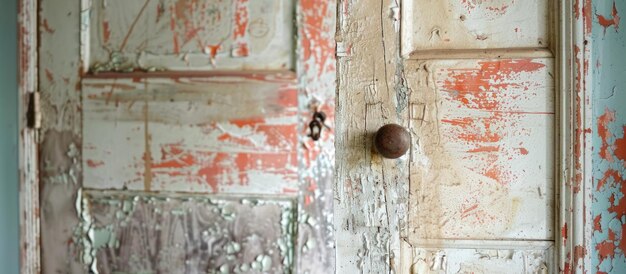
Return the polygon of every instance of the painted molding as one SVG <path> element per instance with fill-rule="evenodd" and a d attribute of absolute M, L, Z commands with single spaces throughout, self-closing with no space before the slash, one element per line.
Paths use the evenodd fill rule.
<path fill-rule="evenodd" d="M 559 80 L 559 88 L 560 94 L 558 102 L 560 109 L 558 151 L 561 161 L 558 175 L 560 192 L 558 209 L 560 217 L 557 240 L 559 265 L 559 273 L 585 273 L 590 265 L 590 244 L 592 229 L 590 222 L 591 218 L 592 172 L 591 160 L 592 156 L 591 134 L 592 122 L 592 95 L 591 80 L 592 76 L 589 70 L 589 65 L 591 45 L 591 3 L 577 0 L 571 1 L 559 1 L 560 10 L 558 44 Z"/>

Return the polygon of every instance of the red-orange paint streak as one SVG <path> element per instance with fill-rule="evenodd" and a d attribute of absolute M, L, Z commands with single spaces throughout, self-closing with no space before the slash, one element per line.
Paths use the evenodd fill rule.
<path fill-rule="evenodd" d="M 471 212 L 478 208 L 478 204 L 475 204 L 466 209 L 461 212 L 461 218 L 464 218 L 470 215 Z"/>
<path fill-rule="evenodd" d="M 174 7 L 175 6 L 170 6 L 170 29 L 172 32 L 173 38 L 172 36 L 173 42 L 172 40 L 173 46 L 173 51 L 174 53 L 178 53 L 180 52 L 180 48 L 179 37 L 178 39 L 179 34 L 176 28 L 176 13 Z"/>
<path fill-rule="evenodd" d="M 100 161 L 95 161 L 90 159 L 86 161 L 88 162 L 87 163 L 88 167 L 92 168 L 96 168 L 104 165 L 104 162 Z"/>
<path fill-rule="evenodd" d="M 325 73 L 335 71 L 334 63 L 335 47 L 334 39 L 328 37 L 328 33 L 333 33 L 334 25 L 327 19 L 327 14 L 331 1 L 305 0 L 301 0 L 300 4 L 302 12 L 302 17 L 304 22 L 303 26 L 300 30 L 302 54 L 302 58 L 305 62 L 305 71 L 316 71 L 316 76 L 319 77 Z M 314 61 L 311 63 L 307 62 L 310 60 Z"/>
<path fill-rule="evenodd" d="M 602 15 L 596 14 L 597 20 L 598 18 L 598 22 L 604 29 L 604 34 L 606 34 L 606 31 L 608 27 L 613 26 L 615 27 L 616 33 L 619 29 L 620 17 L 619 18 L 618 12 L 615 1 L 614 1 L 611 16 L 612 14 L 612 18 L 608 18 Z"/>
<path fill-rule="evenodd" d="M 563 246 L 565 246 L 567 241 L 568 234 L 568 230 L 567 223 L 565 223 L 561 229 L 561 235 L 563 239 Z"/>
<path fill-rule="evenodd" d="M 56 31 L 50 27 L 48 22 L 47 19 L 44 19 L 42 24 L 44 31 L 46 31 L 48 33 L 52 34 Z"/>
<path fill-rule="evenodd" d="M 590 35 L 592 31 L 592 0 L 585 0 L 584 4 L 582 11 L 585 36 Z"/>
<path fill-rule="evenodd" d="M 473 109 L 480 110 L 485 113 L 489 113 L 488 117 L 472 118 L 443 119 L 442 121 L 458 128 L 453 130 L 453 135 L 457 140 L 466 142 L 471 148 L 467 151 L 472 153 L 483 152 L 487 157 L 480 158 L 483 167 L 480 172 L 485 176 L 493 179 L 502 185 L 512 182 L 516 176 L 510 171 L 510 167 L 505 167 L 504 163 L 513 156 L 505 155 L 505 151 L 499 151 L 495 150 L 508 134 L 502 125 L 515 125 L 525 114 L 516 109 L 512 109 L 506 104 L 519 99 L 519 95 L 509 93 L 510 88 L 518 88 L 528 92 L 527 83 L 512 81 L 521 73 L 529 73 L 537 71 L 545 67 L 543 63 L 536 62 L 531 59 L 508 59 L 510 60 L 486 61 L 479 62 L 477 68 L 465 68 L 451 69 L 443 71 L 447 76 L 443 83 L 443 91 L 459 104 L 459 108 Z M 524 148 L 519 149 L 521 155 L 527 155 L 528 151 Z"/>
<path fill-rule="evenodd" d="M 103 40 L 104 44 L 107 44 L 109 42 L 111 35 L 110 25 L 108 21 L 103 21 L 102 25 L 103 29 Z"/>
<path fill-rule="evenodd" d="M 623 180 L 619 171 L 612 169 L 608 169 L 604 174 L 602 178 L 598 181 L 597 190 L 601 190 L 604 185 L 608 182 L 608 179 L 612 178 L 613 180 L 613 185 L 618 184 Z"/>
<path fill-rule="evenodd" d="M 47 68 L 45 70 L 45 74 L 48 81 L 52 83 L 53 81 L 54 83 L 54 77 L 51 71 Z"/>
<path fill-rule="evenodd" d="M 234 56 L 241 56 L 243 57 L 248 56 L 248 48 L 247 33 L 249 22 L 248 0 L 235 0 L 235 12 L 233 37 L 235 41 L 235 45 L 233 49 Z"/>

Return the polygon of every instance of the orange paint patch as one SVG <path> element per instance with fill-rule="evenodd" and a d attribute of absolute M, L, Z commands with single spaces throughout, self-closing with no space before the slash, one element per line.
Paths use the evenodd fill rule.
<path fill-rule="evenodd" d="M 604 241 L 604 242 L 599 243 L 596 245 L 596 249 L 601 260 L 606 258 L 610 258 L 614 257 L 615 253 L 615 249 L 616 247 L 613 243 L 608 241 Z"/>
<path fill-rule="evenodd" d="M 594 218 L 594 231 L 597 231 L 602 232 L 601 221 L 601 215 L 599 215 Z"/>
<path fill-rule="evenodd" d="M 616 33 L 619 29 L 620 18 L 618 14 L 618 10 L 617 10 L 615 1 L 614 0 L 612 12 L 611 15 L 613 16 L 610 18 L 604 17 L 606 16 L 596 14 L 597 20 L 598 18 L 598 23 L 604 28 L 604 32 L 606 35 L 606 31 L 610 26 L 614 26 L 616 31 Z"/>

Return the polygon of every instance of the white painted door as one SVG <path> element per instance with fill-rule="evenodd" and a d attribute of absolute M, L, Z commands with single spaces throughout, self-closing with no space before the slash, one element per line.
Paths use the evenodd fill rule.
<path fill-rule="evenodd" d="M 552 11 L 555 3 L 547 0 L 513 1 L 442 0 L 438 1 L 417 0 L 349 1 L 340 2 L 338 25 L 338 50 L 337 179 L 335 187 L 335 225 L 337 241 L 337 273 L 555 273 L 555 145 L 555 72 Z M 401 125 L 409 131 L 411 139 L 409 152 L 398 160 L 385 159 L 372 148 L 373 136 L 380 127 L 391 122 Z"/>
<path fill-rule="evenodd" d="M 333 1 L 262 0 L 118 0 L 44 1 L 40 5 L 39 77 L 44 117 L 41 148 L 41 251 L 42 273 L 328 273 L 334 269 L 331 185 L 334 155 L 332 125 L 334 115 L 335 67 L 334 51 L 335 5 Z M 323 130 L 318 141 L 311 140 L 309 123 L 314 120 L 313 130 Z"/>

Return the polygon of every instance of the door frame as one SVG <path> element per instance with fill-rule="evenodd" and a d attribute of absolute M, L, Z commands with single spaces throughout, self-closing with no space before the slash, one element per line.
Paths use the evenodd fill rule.
<path fill-rule="evenodd" d="M 558 66 L 557 126 L 558 134 L 555 143 L 559 160 L 555 173 L 558 183 L 555 207 L 559 221 L 555 222 L 557 234 L 555 245 L 557 252 L 555 260 L 563 273 L 583 273 L 590 264 L 591 236 L 592 232 L 591 215 L 591 196 L 593 183 L 591 159 L 592 155 L 591 135 L 592 125 L 592 75 L 589 70 L 589 63 L 592 44 L 591 35 L 591 3 L 578 0 L 558 0 L 553 4 L 557 14 L 554 18 L 556 44 L 553 47 Z M 39 187 L 38 130 L 28 127 L 26 112 L 30 104 L 31 94 L 37 91 L 38 79 L 38 27 L 41 23 L 38 19 L 38 0 L 20 0 L 18 4 L 18 50 L 19 66 L 18 70 L 19 118 L 20 136 L 19 140 L 20 220 L 20 273 L 41 273 L 39 199 Z"/>

